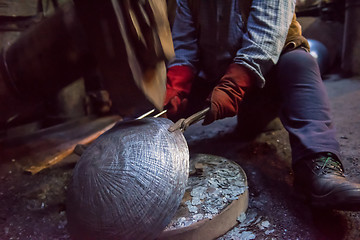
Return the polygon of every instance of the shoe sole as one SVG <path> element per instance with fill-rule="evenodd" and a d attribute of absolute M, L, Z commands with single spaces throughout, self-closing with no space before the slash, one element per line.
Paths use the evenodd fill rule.
<path fill-rule="evenodd" d="M 360 200 L 353 200 L 339 197 L 338 193 L 331 193 L 322 196 L 312 195 L 310 199 L 310 204 L 314 207 L 326 209 L 330 209 L 346 211 L 360 211 Z"/>
<path fill-rule="evenodd" d="M 312 194 L 310 195 L 304 194 L 300 194 L 305 192 L 298 189 L 297 189 L 297 191 L 294 195 L 300 200 L 309 205 L 310 205 L 315 208 L 323 209 L 327 209 L 346 211 L 360 211 L 360 199 L 351 199 L 342 197 L 340 197 L 345 195 L 340 192 L 333 191 L 325 195 L 317 195 Z"/>

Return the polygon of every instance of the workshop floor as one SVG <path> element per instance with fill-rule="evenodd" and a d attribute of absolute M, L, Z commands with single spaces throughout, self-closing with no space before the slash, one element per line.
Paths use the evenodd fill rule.
<path fill-rule="evenodd" d="M 360 239 L 360 213 L 337 211 L 321 211 L 309 208 L 306 204 L 297 198 L 292 186 L 293 175 L 290 166 L 290 150 L 286 132 L 283 128 L 263 133 L 255 140 L 250 142 L 241 142 L 233 133 L 236 122 L 235 117 L 219 121 L 207 127 L 202 127 L 199 122 L 186 130 L 185 135 L 188 141 L 191 154 L 198 153 L 212 154 L 224 157 L 239 163 L 245 171 L 248 177 L 250 194 L 249 207 L 246 213 L 247 218 L 221 239 L 304 239 L 315 240 Z M 78 156 L 72 155 L 63 161 L 34 175 L 25 174 L 23 170 L 24 163 L 16 159 L 0 159 L 0 239 L 32 239 L 41 240 L 70 239 L 66 226 L 65 194 L 67 185 Z M 334 121 L 338 131 L 338 138 L 341 144 L 344 164 L 348 178 L 354 181 L 360 182 L 360 106 L 360 78 L 343 79 L 336 75 L 329 75 L 324 81 L 328 90 L 333 110 Z"/>

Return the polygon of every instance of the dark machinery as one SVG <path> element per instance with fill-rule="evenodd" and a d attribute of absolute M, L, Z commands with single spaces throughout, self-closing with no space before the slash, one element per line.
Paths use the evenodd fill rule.
<path fill-rule="evenodd" d="M 55 106 L 48 103 L 63 89 L 81 78 L 85 80 L 85 92 L 110 93 L 108 103 L 112 104 L 112 112 L 124 116 L 134 116 L 154 108 L 161 109 L 165 92 L 166 73 L 165 62 L 173 53 L 170 30 L 167 18 L 165 1 L 94 1 L 77 0 L 58 9 L 55 13 L 29 28 L 11 45 L 3 47 L 1 52 L 0 65 L 0 130 L 2 130 L 31 121 L 35 115 L 39 116 L 44 112 L 33 110 L 39 107 L 51 109 Z M 76 112 L 80 109 L 71 109 L 71 102 L 68 112 Z M 106 98 L 107 94 L 100 94 L 100 98 Z M 71 95 L 82 94 L 77 91 Z"/>

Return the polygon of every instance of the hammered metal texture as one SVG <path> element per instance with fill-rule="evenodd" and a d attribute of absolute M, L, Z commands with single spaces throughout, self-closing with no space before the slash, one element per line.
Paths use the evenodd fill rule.
<path fill-rule="evenodd" d="M 170 120 L 163 118 L 148 118 L 129 122 L 120 123 L 105 133 L 86 149 L 75 167 L 72 180 L 69 186 L 67 200 L 67 214 L 69 230 L 74 239 L 155 239 L 160 233 L 170 222 L 180 204 L 187 183 L 189 167 L 189 150 L 185 139 L 180 131 L 169 133 L 168 128 L 173 124 Z"/>

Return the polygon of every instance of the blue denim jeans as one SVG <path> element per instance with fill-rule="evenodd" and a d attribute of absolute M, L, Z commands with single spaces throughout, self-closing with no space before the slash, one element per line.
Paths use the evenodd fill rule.
<path fill-rule="evenodd" d="M 325 152 L 332 152 L 340 158 L 339 147 L 334 126 L 331 117 L 329 101 L 325 87 L 322 80 L 317 62 L 309 53 L 301 49 L 282 54 L 273 72 L 270 75 L 272 83 L 279 92 L 280 107 L 279 116 L 283 125 L 288 132 L 292 151 L 293 165 L 300 159 L 308 156 L 314 153 Z"/>

